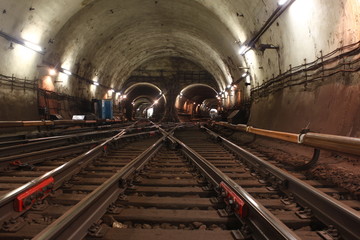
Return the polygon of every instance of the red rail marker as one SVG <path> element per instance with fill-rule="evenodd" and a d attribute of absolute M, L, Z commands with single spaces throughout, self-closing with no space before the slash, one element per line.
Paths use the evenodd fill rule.
<path fill-rule="evenodd" d="M 22 164 L 23 163 L 19 160 L 14 160 L 16 161 L 10 162 L 10 165 L 14 166 L 18 166 Z"/>
<path fill-rule="evenodd" d="M 14 202 L 14 207 L 15 211 L 21 212 L 22 211 L 30 208 L 37 200 L 41 200 L 47 197 L 50 193 L 52 189 L 54 181 L 53 177 L 50 177 L 39 184 L 33 187 L 25 192 L 18 195 Z"/>
<path fill-rule="evenodd" d="M 224 194 L 223 196 L 226 203 L 226 204 L 231 205 L 236 214 L 243 218 L 247 216 L 247 209 L 244 201 L 238 196 L 223 182 L 222 183 L 221 181 L 220 186 Z"/>

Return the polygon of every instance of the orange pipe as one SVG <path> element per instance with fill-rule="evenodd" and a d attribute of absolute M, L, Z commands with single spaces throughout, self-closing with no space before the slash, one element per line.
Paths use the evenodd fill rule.
<path fill-rule="evenodd" d="M 298 143 L 298 138 L 299 134 L 296 134 L 283 132 L 268 130 L 261 129 L 257 128 L 254 128 L 249 126 L 246 131 L 254 134 L 272 138 L 286 141 L 294 143 Z"/>
<path fill-rule="evenodd" d="M 307 146 L 317 148 L 345 153 L 357 155 L 360 155 L 360 138 L 347 137 L 327 134 L 313 133 L 298 134 L 276 131 L 261 129 L 248 126 L 240 124 L 239 125 L 235 125 L 224 122 L 214 122 L 214 124 L 219 125 L 226 127 L 244 132 L 247 132 L 275 139 L 283 140 L 289 142 L 296 143 Z"/>

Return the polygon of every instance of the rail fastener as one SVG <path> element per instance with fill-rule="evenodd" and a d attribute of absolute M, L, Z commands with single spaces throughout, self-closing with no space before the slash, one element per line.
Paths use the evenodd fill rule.
<path fill-rule="evenodd" d="M 36 201 L 41 200 L 45 198 L 51 193 L 53 187 L 54 181 L 54 177 L 49 177 L 51 178 L 46 179 L 37 185 L 31 188 L 25 192 L 18 195 L 14 201 L 14 210 L 18 212 L 21 212 L 30 208 Z"/>
<path fill-rule="evenodd" d="M 223 198 L 226 204 L 231 207 L 234 211 L 239 217 L 244 218 L 246 217 L 248 213 L 246 205 L 244 201 L 235 193 L 223 182 L 221 182 L 219 186 L 221 189 L 221 195 Z"/>

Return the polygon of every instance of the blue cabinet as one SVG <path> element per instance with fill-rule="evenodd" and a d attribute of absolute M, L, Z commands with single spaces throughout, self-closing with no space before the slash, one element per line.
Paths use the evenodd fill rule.
<path fill-rule="evenodd" d="M 112 119 L 113 117 L 113 104 L 112 100 L 99 100 L 98 103 L 98 112 L 99 118 L 104 119 Z"/>

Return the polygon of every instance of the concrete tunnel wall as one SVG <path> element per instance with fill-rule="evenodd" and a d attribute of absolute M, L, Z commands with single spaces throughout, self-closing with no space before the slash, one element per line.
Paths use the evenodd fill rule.
<path fill-rule="evenodd" d="M 0 74 L 30 79 L 39 79 L 39 85 L 53 91 L 87 99 L 104 97 L 108 90 L 80 81 L 73 76 L 69 77 L 61 73 L 51 78 L 50 83 L 44 84 L 45 79 L 49 81 L 46 70 L 49 65 L 67 69 L 87 79 L 96 81 L 110 88 L 121 89 L 130 73 L 143 63 L 153 59 L 165 57 L 182 57 L 198 64 L 210 72 L 224 89 L 230 83 L 238 80 L 245 71 L 238 67 L 249 67 L 251 86 L 245 88 L 243 80 L 239 84 L 245 99 L 250 97 L 250 89 L 262 84 L 288 70 L 290 65 L 296 66 L 316 60 L 320 55 L 320 49 L 325 55 L 340 47 L 359 42 L 359 16 L 360 2 L 356 0 L 296 0 L 265 33 L 259 40 L 256 46 L 243 56 L 238 54 L 241 43 L 246 42 L 265 22 L 278 6 L 276 0 L 231 0 L 223 2 L 199 0 L 189 2 L 184 0 L 170 1 L 150 1 L 130 0 L 116 1 L 68 0 L 54 1 L 38 0 L 30 2 L 25 0 L 0 0 L 0 30 L 19 39 L 24 39 L 40 45 L 46 50 L 45 56 L 16 44 L 10 45 L 10 41 L 0 37 Z M 353 136 L 359 136 L 360 121 L 359 116 L 359 73 L 337 74 L 319 83 L 309 85 L 305 92 L 303 86 L 287 88 L 260 98 L 256 98 L 252 105 L 249 124 L 259 127 L 296 132 L 310 123 L 310 128 L 315 131 Z M 13 89 L 9 86 L 4 86 L 1 91 L 0 120 L 28 120 L 37 118 L 37 93 L 27 89 Z M 279 52 L 269 49 L 262 52 L 256 49 L 259 44 L 271 44 L 279 47 Z"/>

